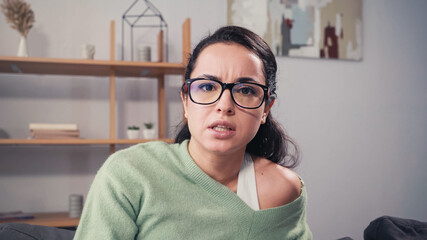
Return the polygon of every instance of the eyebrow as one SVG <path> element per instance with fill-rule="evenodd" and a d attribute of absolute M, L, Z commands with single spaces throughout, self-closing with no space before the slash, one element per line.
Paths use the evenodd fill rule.
<path fill-rule="evenodd" d="M 248 77 L 241 77 L 236 79 L 236 82 L 244 83 L 249 82 L 259 83 L 259 82 L 252 78 Z M 198 77 L 199 78 L 203 78 L 211 80 L 221 81 L 218 77 L 208 74 L 204 74 Z"/>
<path fill-rule="evenodd" d="M 242 77 L 235 80 L 237 80 L 236 82 L 244 83 L 249 82 L 259 83 L 259 82 L 252 78 L 248 77 Z"/>
<path fill-rule="evenodd" d="M 198 77 L 199 78 L 203 78 L 207 79 L 212 80 L 220 81 L 218 77 L 208 74 L 204 74 Z"/>

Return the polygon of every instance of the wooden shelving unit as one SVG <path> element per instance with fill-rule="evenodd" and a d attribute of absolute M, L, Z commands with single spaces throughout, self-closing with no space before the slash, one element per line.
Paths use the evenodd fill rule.
<path fill-rule="evenodd" d="M 0 73 L 42 74 L 63 75 L 98 76 L 110 76 L 111 70 L 112 68 L 116 77 L 147 77 L 156 78 L 160 75 L 179 75 L 184 74 L 185 68 L 184 63 L 151 62 L 134 62 L 126 61 L 104 60 L 69 59 L 49 58 L 17 57 L 9 56 L 0 56 Z"/>
<path fill-rule="evenodd" d="M 79 218 L 70 218 L 68 212 L 54 212 L 50 213 L 29 213 L 29 214 L 34 216 L 34 218 L 30 219 L 26 219 L 18 220 L 20 219 L 4 221 L 0 221 L 0 224 L 8 222 L 21 223 L 54 227 L 62 227 L 60 228 L 69 227 L 77 227 L 79 223 Z"/>
<path fill-rule="evenodd" d="M 110 88 L 109 92 L 110 98 L 110 105 L 109 128 L 110 135 L 108 139 L 0 139 L 0 145 L 25 145 L 36 144 L 58 145 L 63 144 L 67 145 L 102 144 L 110 145 L 110 153 L 115 152 L 115 144 L 133 144 L 157 140 L 168 142 L 174 141 L 166 138 L 165 115 L 165 86 L 164 79 L 165 75 L 179 75 L 184 76 L 185 68 L 185 64 L 189 55 L 191 46 L 190 39 L 190 19 L 186 19 L 183 24 L 182 55 L 182 62 L 176 63 L 171 63 L 165 62 L 163 33 L 161 30 L 157 38 L 158 46 L 158 62 L 142 62 L 116 61 L 114 56 L 115 50 L 115 25 L 113 20 L 110 25 L 110 60 L 61 59 L 57 58 L 11 57 L 13 56 L 0 56 L 0 73 L 23 74 L 73 75 L 82 76 L 104 76 L 109 78 Z M 115 85 L 116 77 L 144 77 L 156 79 L 158 82 L 158 101 L 159 139 L 117 139 L 116 134 Z"/>

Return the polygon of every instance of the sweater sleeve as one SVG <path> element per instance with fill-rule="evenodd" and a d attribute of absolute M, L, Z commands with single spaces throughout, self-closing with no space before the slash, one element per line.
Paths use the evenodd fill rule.
<path fill-rule="evenodd" d="M 135 223 L 137 215 L 135 212 L 134 207 L 129 197 L 126 184 L 126 173 L 122 172 L 123 168 L 120 167 L 120 164 L 112 164 L 107 160 L 106 164 L 99 170 L 90 188 L 77 231 L 74 239 L 135 239 L 138 229 Z"/>

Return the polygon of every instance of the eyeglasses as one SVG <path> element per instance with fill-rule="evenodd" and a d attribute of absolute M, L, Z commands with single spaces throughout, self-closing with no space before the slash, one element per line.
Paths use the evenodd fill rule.
<path fill-rule="evenodd" d="M 190 99 L 196 104 L 207 105 L 212 104 L 219 100 L 223 93 L 225 89 L 229 90 L 234 103 L 243 108 L 248 109 L 255 109 L 260 107 L 268 96 L 268 88 L 263 85 L 251 82 L 243 82 L 227 83 L 223 83 L 219 81 L 211 79 L 199 78 L 192 79 L 186 79 L 184 87 L 185 92 L 189 92 Z"/>

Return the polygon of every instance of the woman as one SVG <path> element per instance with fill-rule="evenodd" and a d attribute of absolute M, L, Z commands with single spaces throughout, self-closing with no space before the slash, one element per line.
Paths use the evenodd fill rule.
<path fill-rule="evenodd" d="M 157 142 L 140 144 L 118 152 L 111 156 L 99 171 L 89 192 L 88 197 L 76 235 L 76 239 L 311 239 L 312 235 L 306 223 L 305 216 L 306 193 L 301 179 L 288 168 L 297 165 L 297 158 L 288 154 L 288 145 L 294 146 L 269 114 L 275 98 L 277 68 L 274 56 L 266 43 L 257 35 L 246 29 L 238 27 L 224 27 L 199 42 L 189 60 L 181 93 L 185 114 L 187 120 L 176 138 L 176 145 Z"/>

